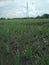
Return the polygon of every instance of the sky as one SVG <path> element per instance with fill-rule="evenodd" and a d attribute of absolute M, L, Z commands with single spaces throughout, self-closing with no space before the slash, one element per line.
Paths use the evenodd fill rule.
<path fill-rule="evenodd" d="M 48 13 L 49 15 L 49 0 L 0 0 L 0 19 L 1 17 L 10 18 L 19 18 L 28 16 L 31 17 L 35 17 L 39 15 L 43 15 L 44 13 Z M 28 3 L 28 14 L 27 11 L 27 1 Z"/>

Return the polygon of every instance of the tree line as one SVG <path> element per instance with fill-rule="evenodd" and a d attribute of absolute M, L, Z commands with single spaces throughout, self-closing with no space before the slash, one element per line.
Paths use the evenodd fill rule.
<path fill-rule="evenodd" d="M 18 18 L 2 18 L 4 17 L 0 18 L 0 20 L 4 20 L 9 19 L 7 20 L 12 19 L 29 19 L 27 18 L 34 19 L 40 19 L 49 18 L 49 14 L 42 14 L 44 15 L 34 17 L 30 17 Z"/>

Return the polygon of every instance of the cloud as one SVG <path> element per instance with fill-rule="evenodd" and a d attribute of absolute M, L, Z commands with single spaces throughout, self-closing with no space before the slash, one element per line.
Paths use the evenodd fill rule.
<path fill-rule="evenodd" d="M 25 17 L 27 12 L 27 3 L 27 1 L 29 5 L 28 6 L 29 7 L 28 10 L 28 15 L 30 16 L 34 16 L 41 15 L 45 13 L 49 13 L 49 0 L 0 0 L 0 17 Z"/>
<path fill-rule="evenodd" d="M 12 0 L 0 0 L 1 1 L 14 1 Z"/>
<path fill-rule="evenodd" d="M 9 4 L 12 4 L 12 1 L 10 1 L 6 0 L 8 1 L 3 0 L 5 1 L 0 1 L 0 7 L 6 7 L 8 5 L 9 7 Z"/>
<path fill-rule="evenodd" d="M 5 11 L 7 10 L 2 11 L 2 13 L 0 13 L 1 17 L 12 18 L 21 17 L 25 17 L 26 15 L 25 13 L 25 15 L 23 14 L 27 11 L 25 10 L 21 10 L 17 9 L 13 9 L 11 10 Z M 4 17 L 4 15 L 5 15 L 5 16 Z"/>

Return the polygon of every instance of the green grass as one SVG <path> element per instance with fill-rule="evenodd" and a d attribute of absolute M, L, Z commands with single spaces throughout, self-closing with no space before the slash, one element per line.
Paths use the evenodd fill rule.
<path fill-rule="evenodd" d="M 9 65 L 7 64 L 12 65 L 22 65 L 21 62 L 22 60 L 22 64 L 24 62 L 25 63 L 26 61 L 26 64 L 25 65 L 27 64 L 30 65 L 29 63 L 31 63 L 35 65 L 49 65 L 49 19 L 18 19 L 20 20 L 17 19 L 15 20 L 0 20 L 0 65 Z M 3 63 L 1 62 L 2 60 L 3 59 Z M 8 59 L 9 62 L 7 62 Z M 9 61 L 10 59 L 11 61 L 12 62 Z M 18 50 L 20 51 L 17 51 Z M 3 57 L 2 56 L 3 54 Z"/>

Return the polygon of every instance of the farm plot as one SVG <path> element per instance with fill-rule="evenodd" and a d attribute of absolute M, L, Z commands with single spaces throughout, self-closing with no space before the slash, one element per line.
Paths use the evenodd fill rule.
<path fill-rule="evenodd" d="M 0 65 L 49 65 L 49 19 L 21 19 L 19 20 L 0 20 Z"/>

